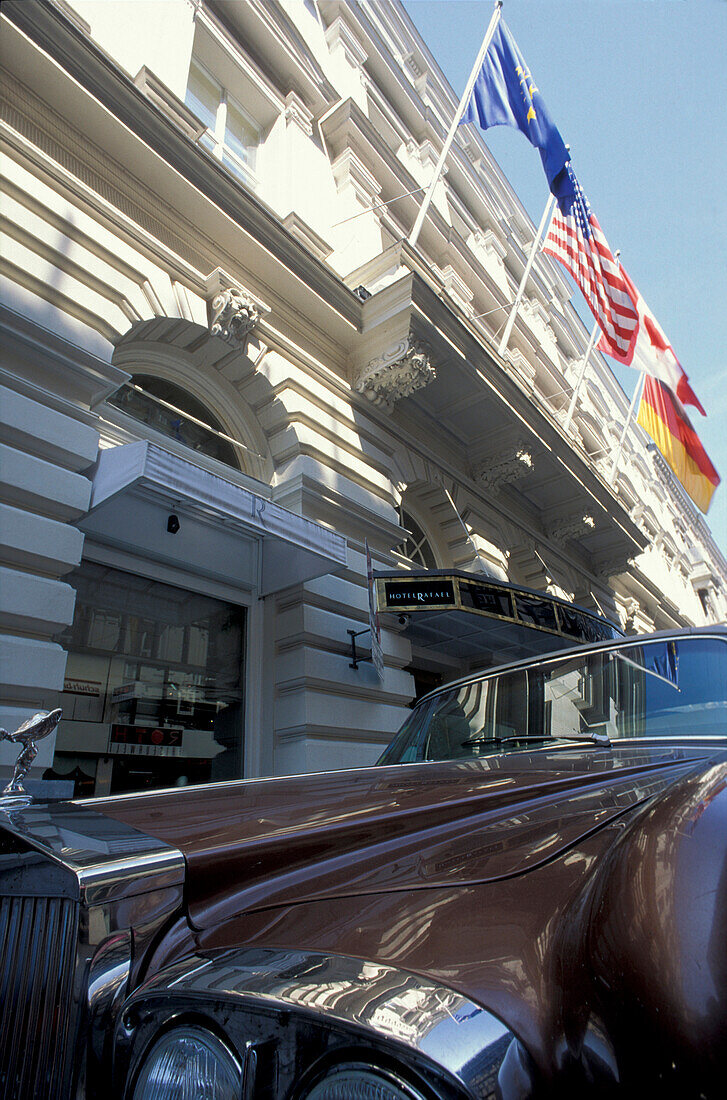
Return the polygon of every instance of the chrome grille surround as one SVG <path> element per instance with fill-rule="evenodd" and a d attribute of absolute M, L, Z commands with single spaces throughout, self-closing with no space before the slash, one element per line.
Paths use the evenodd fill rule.
<path fill-rule="evenodd" d="M 185 861 L 180 852 L 132 828 L 73 803 L 0 807 L 0 1097 L 4 1100 L 66 1100 L 75 1097 L 106 1096 L 109 1084 L 106 1048 L 113 1032 L 113 1021 L 130 981 L 132 929 L 139 926 L 147 937 L 181 905 Z"/>
<path fill-rule="evenodd" d="M 33 1096 L 61 1100 L 66 1097 L 78 1014 L 73 1011 L 72 991 L 75 971 L 79 916 L 79 903 L 67 897 L 0 897 L 0 955 L 2 962 L 0 973 L 0 1094 L 8 1100 L 24 1100 Z"/>

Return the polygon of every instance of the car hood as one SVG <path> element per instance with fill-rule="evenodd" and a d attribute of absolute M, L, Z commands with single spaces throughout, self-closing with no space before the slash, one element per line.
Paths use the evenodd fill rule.
<path fill-rule="evenodd" d="M 606 749 L 561 746 L 551 751 L 503 754 L 476 760 L 381 767 L 231 783 L 96 800 L 88 806 L 182 850 L 187 864 L 186 893 L 191 923 L 200 930 L 232 915 L 278 904 L 487 882 L 527 872 L 576 844 L 580 839 L 641 804 L 704 763 L 708 750 L 696 748 L 639 747 Z"/>

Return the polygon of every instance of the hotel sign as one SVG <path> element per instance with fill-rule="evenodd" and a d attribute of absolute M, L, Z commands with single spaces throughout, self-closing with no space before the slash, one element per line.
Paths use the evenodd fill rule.
<path fill-rule="evenodd" d="M 542 593 L 489 579 L 481 579 L 472 574 L 455 573 L 444 575 L 419 575 L 379 576 L 376 580 L 377 605 L 380 612 L 413 612 L 430 610 L 467 612 L 559 635 L 575 642 L 593 642 L 623 636 L 619 628 L 607 620 L 567 601 Z"/>
<path fill-rule="evenodd" d="M 426 606 L 448 606 L 454 604 L 455 596 L 453 583 L 448 580 L 397 581 L 384 583 L 384 604 L 379 606 L 381 610 L 407 610 L 419 608 Z"/>

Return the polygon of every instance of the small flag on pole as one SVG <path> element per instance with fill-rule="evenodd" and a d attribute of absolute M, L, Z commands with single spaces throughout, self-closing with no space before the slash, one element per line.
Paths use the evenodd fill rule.
<path fill-rule="evenodd" d="M 637 420 L 652 439 L 687 493 L 702 512 L 707 513 L 715 488 L 720 484 L 720 478 L 711 462 L 680 401 L 664 383 L 647 373 Z"/>
<path fill-rule="evenodd" d="M 569 158 L 564 142 L 549 113 L 520 51 L 504 21 L 500 20 L 484 59 L 467 106 L 462 116 L 461 122 L 478 122 L 483 130 L 499 125 L 508 125 L 519 129 L 540 152 L 549 186 L 555 195 L 559 194 L 560 176 Z"/>
<path fill-rule="evenodd" d="M 620 355 L 627 356 L 635 341 L 638 329 L 638 314 L 637 307 L 585 195 L 569 163 L 566 167 L 566 175 L 571 185 L 563 187 L 563 197 L 559 198 L 550 229 L 543 246 L 543 251 L 555 257 L 566 267 L 581 290 L 595 318 L 612 347 L 616 348 Z"/>
<path fill-rule="evenodd" d="M 632 298 L 636 302 L 639 318 L 639 328 L 636 340 L 623 356 L 604 334 L 598 345 L 599 350 L 609 355 L 622 364 L 643 371 L 664 383 L 683 405 L 693 405 L 705 416 L 705 411 L 688 382 L 688 378 L 663 331 L 622 266 L 621 273 Z"/>

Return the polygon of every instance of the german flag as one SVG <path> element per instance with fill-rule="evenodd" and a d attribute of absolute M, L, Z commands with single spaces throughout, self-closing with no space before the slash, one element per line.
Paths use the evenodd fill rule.
<path fill-rule="evenodd" d="M 670 467 L 690 497 L 702 512 L 707 513 L 715 488 L 720 484 L 720 478 L 705 451 L 681 404 L 666 385 L 650 375 L 646 375 L 638 416 L 638 422 L 654 441 Z"/>

